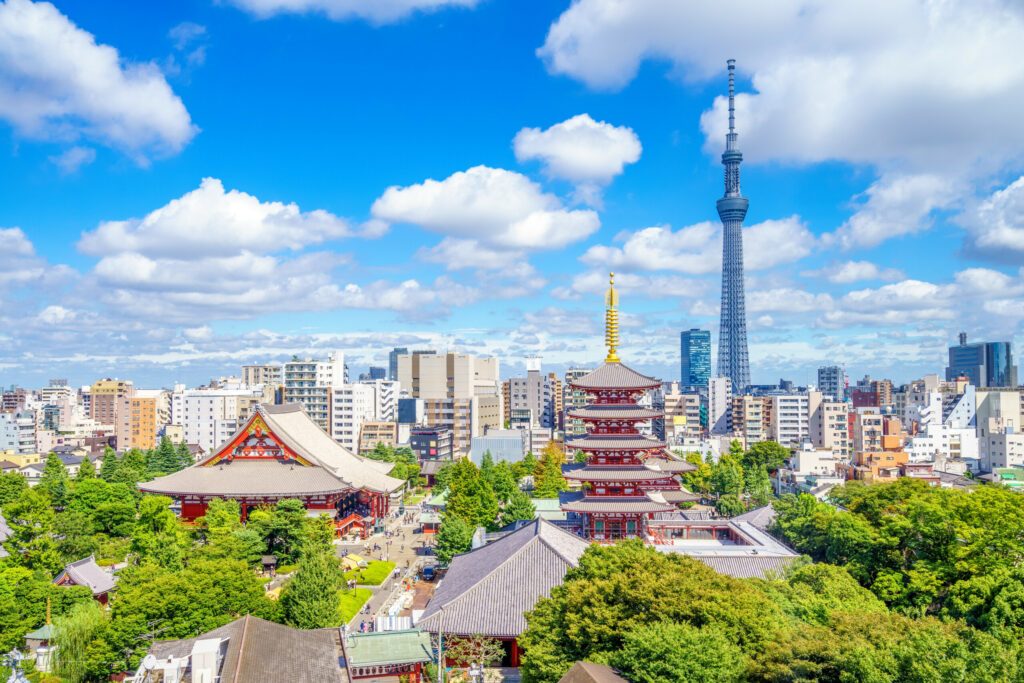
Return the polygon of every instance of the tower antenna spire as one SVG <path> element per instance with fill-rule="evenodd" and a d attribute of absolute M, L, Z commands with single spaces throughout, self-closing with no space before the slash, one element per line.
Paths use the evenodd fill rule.
<path fill-rule="evenodd" d="M 621 362 L 617 354 L 617 349 L 619 342 L 618 294 L 614 287 L 614 274 L 612 271 L 609 275 L 609 288 L 606 294 L 605 302 L 606 304 L 606 345 L 608 349 L 608 353 L 605 360 L 606 363 L 617 363 Z"/>

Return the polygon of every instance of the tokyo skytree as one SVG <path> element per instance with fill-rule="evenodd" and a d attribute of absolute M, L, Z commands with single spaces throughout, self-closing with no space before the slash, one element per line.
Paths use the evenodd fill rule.
<path fill-rule="evenodd" d="M 717 203 L 717 210 L 723 225 L 722 285 L 717 374 L 730 378 L 734 394 L 742 394 L 750 385 L 750 376 L 746 324 L 742 224 L 748 208 L 748 200 L 741 195 L 740 182 L 740 169 L 742 155 L 738 148 L 738 136 L 735 130 L 734 98 L 735 94 L 735 59 L 728 59 L 729 126 L 723 158 L 725 194 Z"/>

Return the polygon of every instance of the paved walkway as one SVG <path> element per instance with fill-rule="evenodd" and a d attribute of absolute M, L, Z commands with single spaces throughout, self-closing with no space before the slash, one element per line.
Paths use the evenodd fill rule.
<path fill-rule="evenodd" d="M 390 517 L 385 525 L 389 536 L 381 532 L 355 544 L 336 544 L 339 557 L 347 552 L 357 554 L 368 560 L 381 560 L 394 562 L 399 571 L 398 578 L 391 577 L 379 586 L 369 586 L 374 592 L 364 609 L 349 622 L 349 628 L 357 630 L 361 621 L 371 621 L 402 589 L 402 578 L 408 575 L 413 575 L 429 556 L 423 546 L 425 539 L 431 538 L 418 532 L 418 510 L 412 510 L 407 517 Z"/>

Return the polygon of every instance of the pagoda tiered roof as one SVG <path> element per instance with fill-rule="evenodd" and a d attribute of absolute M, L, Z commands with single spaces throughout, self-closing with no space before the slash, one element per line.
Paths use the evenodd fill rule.
<path fill-rule="evenodd" d="M 584 450 L 643 450 L 662 449 L 666 447 L 666 442 L 636 434 L 627 434 L 623 435 L 587 435 L 566 441 L 566 448 Z"/>
<path fill-rule="evenodd" d="M 686 461 L 669 458 L 652 457 L 645 460 L 644 464 L 648 467 L 655 469 L 673 473 L 684 473 L 696 470 L 696 466 Z"/>
<path fill-rule="evenodd" d="M 675 507 L 653 493 L 628 496 L 586 496 L 581 492 L 573 492 L 560 495 L 561 509 L 567 512 L 588 513 L 652 513 L 674 511 Z"/>
<path fill-rule="evenodd" d="M 571 382 L 572 387 L 582 389 L 649 389 L 661 386 L 661 382 L 657 379 L 642 374 L 630 368 L 619 362 L 606 362 L 606 363 L 584 376 Z"/>
<path fill-rule="evenodd" d="M 640 465 L 630 466 L 609 466 L 589 465 L 584 467 L 574 468 L 566 468 L 563 473 L 566 479 L 578 481 L 651 481 L 664 480 L 673 477 L 674 473 L 657 470 Z"/>
<path fill-rule="evenodd" d="M 659 418 L 664 416 L 664 412 L 633 404 L 593 404 L 585 407 L 573 409 L 569 412 L 568 417 L 585 420 L 647 420 Z"/>

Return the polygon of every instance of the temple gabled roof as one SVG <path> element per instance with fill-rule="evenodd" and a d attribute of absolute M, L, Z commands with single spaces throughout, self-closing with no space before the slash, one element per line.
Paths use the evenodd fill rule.
<path fill-rule="evenodd" d="M 664 412 L 632 404 L 610 405 L 592 404 L 585 407 L 572 409 L 568 413 L 568 417 L 587 420 L 613 420 L 617 419 L 626 420 L 648 420 L 663 417 Z"/>
<path fill-rule="evenodd" d="M 567 512 L 588 513 L 647 513 L 668 512 L 676 509 L 674 505 L 667 503 L 665 499 L 654 492 L 629 496 L 607 496 L 601 495 L 587 496 L 581 492 L 568 492 L 560 494 L 562 510 Z"/>
<path fill-rule="evenodd" d="M 189 494 L 219 496 L 291 496 L 339 493 L 348 490 L 367 490 L 382 493 L 391 493 L 401 488 L 406 482 L 388 475 L 395 464 L 366 459 L 352 453 L 335 441 L 314 422 L 298 404 L 278 405 L 258 405 L 255 412 L 236 433 L 201 462 L 178 472 L 139 485 L 140 490 L 169 495 Z M 237 450 L 244 441 L 257 433 L 266 437 L 259 449 L 281 451 L 280 458 L 268 453 L 265 457 L 237 456 Z"/>
<path fill-rule="evenodd" d="M 95 562 L 94 556 L 90 556 L 81 560 L 67 564 L 62 572 L 54 579 L 54 583 L 62 584 L 66 578 L 75 585 L 89 587 L 95 595 L 101 595 L 110 591 L 115 587 L 116 581 L 113 575 L 106 572 Z"/>
<path fill-rule="evenodd" d="M 540 598 L 548 596 L 552 588 L 561 584 L 567 571 L 578 565 L 580 557 L 590 544 L 586 541 L 540 518 L 498 540 L 470 552 L 456 556 L 416 627 L 433 633 L 440 629 L 447 634 L 469 635 L 480 634 L 493 637 L 516 637 L 527 628 L 524 613 L 532 609 Z"/>
<path fill-rule="evenodd" d="M 570 383 L 573 387 L 583 389 L 651 389 L 661 386 L 661 382 L 657 379 L 642 374 L 618 362 L 604 363 L 596 370 Z"/>
<path fill-rule="evenodd" d="M 625 434 L 595 435 L 591 434 L 566 441 L 565 445 L 567 449 L 592 450 L 641 450 L 664 449 L 666 442 L 636 434 Z"/>
<path fill-rule="evenodd" d="M 566 479 L 578 481 L 654 481 L 670 479 L 675 474 L 649 468 L 642 465 L 628 466 L 591 466 L 582 467 L 576 466 L 569 466 L 563 469 L 563 474 Z"/>

